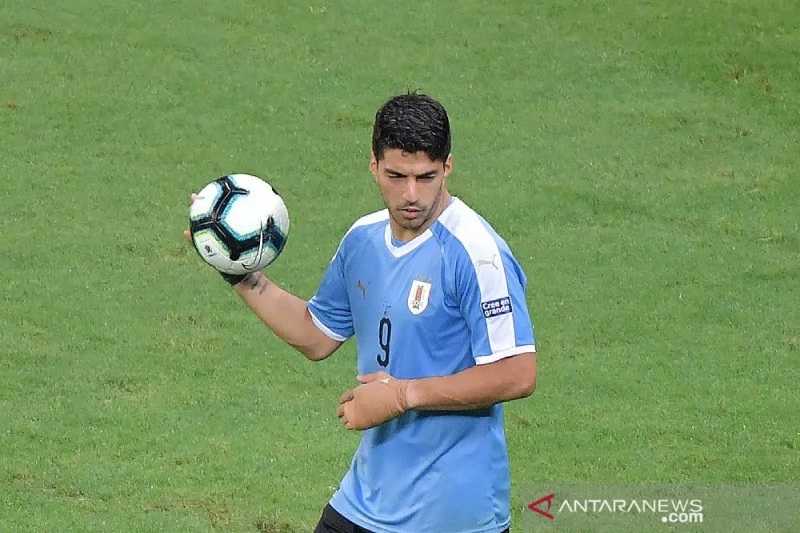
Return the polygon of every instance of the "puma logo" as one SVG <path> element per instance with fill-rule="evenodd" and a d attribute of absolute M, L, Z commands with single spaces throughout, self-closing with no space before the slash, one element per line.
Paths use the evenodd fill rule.
<path fill-rule="evenodd" d="M 362 298 L 366 298 L 367 287 L 363 284 L 361 280 L 358 280 L 356 286 L 362 293 Z"/>
<path fill-rule="evenodd" d="M 493 254 L 489 260 L 485 259 L 480 259 L 475 262 L 476 268 L 483 266 L 493 266 L 496 270 L 500 270 L 499 263 L 499 258 L 497 254 Z"/>

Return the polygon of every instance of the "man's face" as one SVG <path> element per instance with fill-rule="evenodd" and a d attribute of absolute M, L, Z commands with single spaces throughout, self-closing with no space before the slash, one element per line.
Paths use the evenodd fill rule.
<path fill-rule="evenodd" d="M 452 157 L 448 156 L 446 161 L 432 161 L 425 152 L 405 152 L 399 149 L 386 149 L 381 160 L 376 160 L 373 153 L 370 164 L 370 169 L 378 185 L 385 204 L 389 211 L 393 233 L 396 238 L 406 241 L 412 239 L 426 230 L 445 208 L 450 198 L 446 186 L 446 180 L 452 169 Z"/>

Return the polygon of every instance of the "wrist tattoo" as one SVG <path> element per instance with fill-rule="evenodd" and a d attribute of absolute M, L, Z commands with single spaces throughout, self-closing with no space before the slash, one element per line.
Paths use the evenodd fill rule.
<path fill-rule="evenodd" d="M 252 272 L 243 280 L 247 287 L 251 290 L 258 290 L 259 294 L 262 294 L 266 289 L 269 283 L 265 276 L 260 272 Z"/>
<path fill-rule="evenodd" d="M 252 290 L 256 288 L 258 284 L 259 280 L 258 272 L 251 272 L 243 279 L 243 283 L 250 289 Z"/>

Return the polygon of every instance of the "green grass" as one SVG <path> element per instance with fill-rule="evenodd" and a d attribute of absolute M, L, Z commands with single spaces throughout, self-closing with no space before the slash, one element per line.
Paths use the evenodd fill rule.
<path fill-rule="evenodd" d="M 302 297 L 311 296 L 342 233 L 357 216 L 381 206 L 367 169 L 371 120 L 377 106 L 390 95 L 418 87 L 441 99 L 452 115 L 456 164 L 450 188 L 488 218 L 511 245 L 529 275 L 529 300 L 541 353 L 539 387 L 533 398 L 508 405 L 507 426 L 515 488 L 540 480 L 610 483 L 676 482 L 739 483 L 795 482 L 800 466 L 800 226 L 800 114 L 800 7 L 790 1 L 637 2 L 422 2 L 407 6 L 368 2 L 65 2 L 13 1 L 0 6 L 0 272 L 0 531 L 309 531 L 348 465 L 358 437 L 339 428 L 334 415 L 335 398 L 354 381 L 354 349 L 348 344 L 330 360 L 313 365 L 274 338 L 181 240 L 188 193 L 224 172 L 247 171 L 269 178 L 286 198 L 293 224 L 288 247 L 269 274 Z M 515 522 L 533 494 L 513 493 Z"/>

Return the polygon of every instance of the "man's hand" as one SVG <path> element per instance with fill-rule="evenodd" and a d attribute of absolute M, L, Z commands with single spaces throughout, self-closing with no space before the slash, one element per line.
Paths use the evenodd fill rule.
<path fill-rule="evenodd" d="M 395 379 L 385 372 L 379 372 L 357 377 L 361 385 L 345 392 L 340 399 L 340 404 L 337 409 L 337 414 L 344 426 L 349 429 L 363 430 L 379 425 L 404 413 L 408 408 L 407 392 L 409 381 Z"/>

